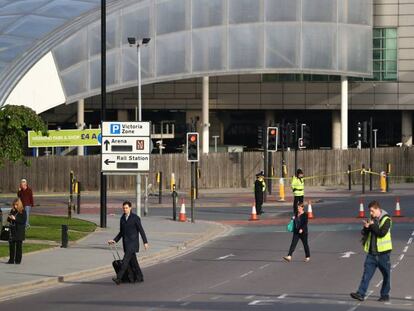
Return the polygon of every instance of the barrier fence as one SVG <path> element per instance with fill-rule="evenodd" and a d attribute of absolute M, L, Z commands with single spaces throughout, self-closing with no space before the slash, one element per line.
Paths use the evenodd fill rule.
<path fill-rule="evenodd" d="M 414 182 L 414 148 L 379 148 L 373 150 L 373 165 L 371 173 L 368 168 L 369 160 L 369 149 L 331 150 L 307 150 L 298 152 L 298 167 L 302 168 L 305 174 L 307 186 L 342 186 L 347 189 L 349 175 L 347 171 L 351 171 L 351 183 L 354 185 L 362 183 L 362 168 L 365 164 L 364 173 L 373 175 L 373 185 L 377 190 L 380 185 L 379 173 L 387 170 L 387 163 L 391 163 L 391 171 L 387 177 L 391 183 L 400 182 Z M 20 163 L 16 164 L 9 163 L 0 169 L 0 192 L 16 192 L 19 180 L 23 177 L 28 179 L 29 183 L 35 192 L 66 192 L 69 187 L 70 181 L 67 177 L 72 170 L 82 183 L 82 190 L 87 191 L 95 191 L 99 189 L 100 156 L 47 156 L 49 157 L 30 158 L 31 166 L 27 167 Z M 212 153 L 201 156 L 199 166 L 198 183 L 199 189 L 212 188 L 251 188 L 255 179 L 255 174 L 263 169 L 263 152 L 245 152 L 243 153 Z M 151 158 L 151 166 L 147 181 L 152 185 L 150 191 L 154 193 L 162 189 L 169 189 L 173 172 L 177 190 L 190 189 L 190 164 L 186 162 L 185 154 L 153 154 Z M 108 190 L 132 191 L 135 189 L 135 176 L 108 176 Z M 275 174 L 269 178 L 279 179 L 282 174 L 281 159 L 281 152 L 277 152 L 273 155 L 272 167 Z M 285 152 L 285 159 L 289 179 L 294 173 L 294 152 Z M 156 179 L 156 172 L 162 172 L 162 179 L 159 184 Z M 274 182 L 273 189 L 277 188 L 278 184 Z"/>

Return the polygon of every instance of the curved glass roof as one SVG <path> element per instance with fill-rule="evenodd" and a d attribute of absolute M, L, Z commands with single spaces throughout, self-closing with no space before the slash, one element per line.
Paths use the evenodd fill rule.
<path fill-rule="evenodd" d="M 2 72 L 16 60 L 50 33 L 77 17 L 88 11 L 95 8 L 100 5 L 100 0 L 0 0 L 0 77 L 2 76 Z"/>

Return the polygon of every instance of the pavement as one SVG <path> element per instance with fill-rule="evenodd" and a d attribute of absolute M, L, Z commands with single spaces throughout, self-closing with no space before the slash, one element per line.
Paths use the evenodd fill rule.
<path fill-rule="evenodd" d="M 68 248 L 57 247 L 50 249 L 27 254 L 23 256 L 22 265 L 11 265 L 5 264 L 8 258 L 0 258 L 0 301 L 17 297 L 78 280 L 89 279 L 113 274 L 112 266 L 113 256 L 106 242 L 117 234 L 119 229 L 119 215 L 109 215 L 107 221 L 107 228 L 103 229 L 99 228 L 93 233 L 78 242 L 70 244 Z M 170 259 L 196 249 L 206 243 L 225 234 L 230 230 L 228 226 L 221 224 L 205 221 L 188 222 L 182 223 L 173 221 L 165 217 L 154 216 L 143 218 L 143 225 L 149 241 L 150 247 L 149 251 L 144 251 L 142 246 L 139 255 L 139 262 L 145 267 Z M 100 215 L 82 215 L 78 218 L 98 222 Z M 118 249 L 121 256 L 123 255 L 122 244 L 118 243 Z"/>

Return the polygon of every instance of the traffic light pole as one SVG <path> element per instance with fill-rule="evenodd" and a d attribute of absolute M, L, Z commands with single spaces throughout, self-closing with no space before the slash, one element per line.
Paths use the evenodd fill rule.
<path fill-rule="evenodd" d="M 266 133 L 265 141 L 264 146 L 264 165 L 263 170 L 264 168 L 263 174 L 264 172 L 266 182 L 268 182 L 268 158 L 267 141 L 267 128 L 268 127 L 264 126 L 264 131 L 262 132 Z M 264 192 L 263 201 L 266 202 L 267 200 L 267 191 Z"/>
<path fill-rule="evenodd" d="M 282 119 L 281 134 L 281 140 L 282 156 L 281 163 L 282 161 L 281 170 L 282 170 L 281 174 L 282 178 L 285 178 L 285 142 L 286 129 L 285 126 L 285 119 Z"/>
<path fill-rule="evenodd" d="M 296 119 L 295 122 L 295 135 L 294 150 L 295 151 L 294 155 L 295 171 L 295 175 L 298 168 L 297 154 L 298 146 L 298 119 Z"/>
<path fill-rule="evenodd" d="M 370 146 L 369 159 L 369 164 L 370 170 L 372 173 L 373 167 L 372 167 L 373 165 L 373 119 L 371 115 L 369 123 L 369 142 Z M 370 191 L 374 190 L 373 189 L 373 176 L 371 172 L 370 174 L 369 180 L 370 184 Z"/>
<path fill-rule="evenodd" d="M 191 197 L 191 222 L 194 223 L 195 221 L 194 206 L 195 208 L 195 177 L 196 179 L 195 172 L 195 162 L 191 162 L 191 189 L 190 193 Z"/>

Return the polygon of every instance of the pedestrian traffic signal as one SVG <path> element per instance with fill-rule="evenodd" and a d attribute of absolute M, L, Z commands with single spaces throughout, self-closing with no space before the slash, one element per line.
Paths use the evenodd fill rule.
<path fill-rule="evenodd" d="M 301 132 L 302 144 L 303 144 L 302 148 L 305 148 L 310 146 L 311 142 L 311 135 L 310 126 L 306 124 L 301 124 Z"/>
<path fill-rule="evenodd" d="M 199 134 L 196 132 L 189 132 L 191 133 L 187 133 L 187 143 L 186 147 L 187 155 L 187 161 L 190 162 L 198 162 L 199 160 Z"/>
<path fill-rule="evenodd" d="M 267 130 L 267 150 L 270 152 L 275 152 L 277 151 L 278 135 L 278 128 L 276 127 L 268 127 Z"/>
<path fill-rule="evenodd" d="M 362 126 L 361 122 L 358 122 L 357 125 L 357 140 L 360 141 L 362 140 Z"/>
<path fill-rule="evenodd" d="M 257 134 L 258 132 L 257 139 L 257 143 L 259 147 L 259 148 L 263 147 L 263 128 L 262 126 L 258 126 L 257 129 Z"/>

